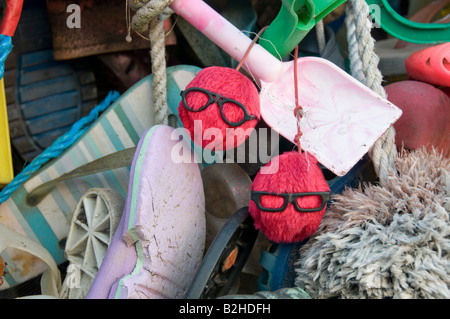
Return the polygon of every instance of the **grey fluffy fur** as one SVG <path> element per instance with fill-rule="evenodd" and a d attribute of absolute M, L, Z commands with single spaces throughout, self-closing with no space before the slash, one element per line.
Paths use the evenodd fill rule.
<path fill-rule="evenodd" d="M 396 172 L 390 172 L 389 178 L 382 186 L 370 184 L 361 186 L 357 189 L 346 189 L 342 194 L 333 196 L 334 201 L 326 212 L 317 232 L 300 251 L 300 257 L 296 264 L 296 286 L 302 288 L 313 298 L 450 298 L 450 225 L 449 221 L 450 195 L 450 161 L 434 151 L 428 152 L 422 149 L 409 153 L 401 152 L 396 160 Z"/>

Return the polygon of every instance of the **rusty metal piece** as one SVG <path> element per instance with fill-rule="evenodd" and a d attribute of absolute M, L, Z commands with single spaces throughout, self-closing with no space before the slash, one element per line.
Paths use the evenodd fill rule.
<path fill-rule="evenodd" d="M 149 41 L 132 31 L 132 40 L 129 44 L 126 40 L 128 29 L 126 21 L 126 1 L 122 0 L 85 0 L 79 2 L 80 12 L 80 28 L 69 28 L 67 22 L 73 11 L 66 12 L 69 5 L 73 4 L 73 0 L 47 0 L 47 8 L 51 27 L 54 56 L 54 60 L 62 60 L 71 59 L 113 52 L 137 50 L 149 48 Z M 176 41 L 175 33 L 169 32 L 172 26 L 171 19 L 166 19 L 164 26 L 167 34 L 166 39 L 166 45 L 174 45 Z M 148 37 L 148 33 L 142 36 Z"/>

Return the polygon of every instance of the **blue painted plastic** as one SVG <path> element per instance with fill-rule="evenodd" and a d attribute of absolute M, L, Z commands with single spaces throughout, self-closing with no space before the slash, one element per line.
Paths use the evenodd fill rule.
<path fill-rule="evenodd" d="M 17 60 L 17 71 L 14 91 L 15 95 L 14 108 L 16 117 L 10 119 L 11 133 L 12 142 L 20 152 L 24 159 L 30 161 L 54 142 L 60 136 L 69 130 L 71 126 L 96 104 L 97 92 L 95 87 L 93 73 L 87 76 L 88 71 L 77 69 L 75 64 L 67 61 L 54 61 L 52 50 L 43 50 L 20 55 Z"/>

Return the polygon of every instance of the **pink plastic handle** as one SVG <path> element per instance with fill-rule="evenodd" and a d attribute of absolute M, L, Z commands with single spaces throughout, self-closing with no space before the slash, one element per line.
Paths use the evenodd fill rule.
<path fill-rule="evenodd" d="M 170 6 L 173 11 L 182 17 L 202 33 L 236 60 L 240 62 L 252 41 L 252 40 L 228 21 L 201 0 L 175 0 Z M 282 62 L 278 60 L 260 45 L 255 44 L 246 58 L 242 67 L 254 76 L 257 81 L 271 82 L 275 82 L 282 72 Z"/>

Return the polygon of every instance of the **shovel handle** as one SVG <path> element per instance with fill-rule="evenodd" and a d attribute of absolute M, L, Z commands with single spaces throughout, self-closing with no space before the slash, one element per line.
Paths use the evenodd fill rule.
<path fill-rule="evenodd" d="M 176 0 L 169 6 L 175 13 L 182 17 L 237 61 L 241 62 L 252 40 L 227 20 L 209 6 L 203 0 Z M 282 62 L 278 60 L 260 45 L 255 44 L 245 59 L 242 67 L 254 77 L 257 82 L 274 82 L 280 75 L 282 68 Z"/>

